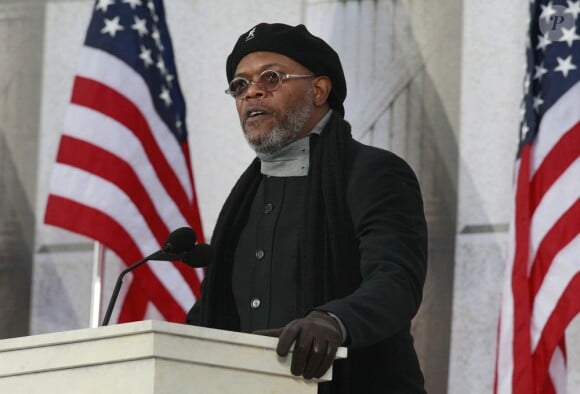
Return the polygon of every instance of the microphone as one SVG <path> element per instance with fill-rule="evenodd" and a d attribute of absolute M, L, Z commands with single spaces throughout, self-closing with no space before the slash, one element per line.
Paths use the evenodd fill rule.
<path fill-rule="evenodd" d="M 142 259 L 131 265 L 122 271 L 118 278 L 108 305 L 106 313 L 102 323 L 102 327 L 108 325 L 123 279 L 126 274 L 149 260 L 170 261 L 180 260 L 188 253 L 195 249 L 196 235 L 193 229 L 186 227 L 181 227 L 170 233 L 162 249 Z"/>
<path fill-rule="evenodd" d="M 212 261 L 214 257 L 214 252 L 211 246 L 206 244 L 198 244 L 193 246 L 190 250 L 184 253 L 182 257 L 182 261 L 189 266 L 194 268 L 205 267 L 209 265 Z"/>

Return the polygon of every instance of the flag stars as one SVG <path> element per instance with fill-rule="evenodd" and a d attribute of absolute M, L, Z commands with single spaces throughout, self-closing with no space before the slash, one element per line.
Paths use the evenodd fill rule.
<path fill-rule="evenodd" d="M 132 29 L 137 31 L 140 37 L 142 37 L 148 34 L 148 30 L 146 24 L 146 19 L 141 19 L 135 15 L 134 19 L 134 23 L 131 27 Z"/>
<path fill-rule="evenodd" d="M 126 4 L 130 5 L 130 7 L 134 10 L 137 6 L 141 6 L 142 4 L 141 0 L 123 0 L 123 3 Z"/>
<path fill-rule="evenodd" d="M 107 12 L 107 10 L 109 6 L 114 4 L 115 2 L 115 0 L 98 0 L 97 5 L 96 3 L 95 9 L 98 11 Z"/>
<path fill-rule="evenodd" d="M 521 127 L 520 139 L 525 139 L 527 135 L 530 130 L 530 129 L 526 122 L 524 122 Z"/>
<path fill-rule="evenodd" d="M 542 11 L 540 17 L 540 19 L 544 19 L 546 23 L 550 23 L 550 21 L 551 17 L 558 13 L 557 12 L 553 7 L 552 1 L 551 1 L 545 6 L 546 5 L 541 5 Z"/>
<path fill-rule="evenodd" d="M 576 1 L 574 2 L 570 0 L 567 0 L 567 5 L 568 5 L 565 11 L 564 12 L 572 15 L 574 19 L 578 18 L 580 14 L 580 1 Z"/>
<path fill-rule="evenodd" d="M 151 50 L 146 48 L 145 46 L 141 45 L 139 57 L 144 63 L 145 68 L 147 68 L 154 63 L 152 57 Z"/>
<path fill-rule="evenodd" d="M 183 124 L 179 117 L 177 117 L 176 120 L 175 124 L 175 128 L 177 132 L 179 138 L 183 137 L 184 135 Z"/>
<path fill-rule="evenodd" d="M 161 41 L 161 36 L 159 31 L 155 25 L 153 28 L 153 31 L 151 35 L 151 36 L 154 40 L 159 50 L 162 51 L 164 50 L 164 47 Z"/>
<path fill-rule="evenodd" d="M 173 80 L 174 80 L 174 76 L 171 74 L 167 72 L 166 71 L 165 79 L 169 87 L 170 86 L 171 88 L 172 84 Z"/>
<path fill-rule="evenodd" d="M 523 121 L 525 117 L 526 111 L 525 103 L 523 100 L 522 103 L 520 105 L 520 112 L 519 110 L 520 117 L 520 121 Z"/>
<path fill-rule="evenodd" d="M 160 92 L 159 98 L 165 103 L 166 107 L 169 107 L 172 103 L 169 90 L 164 86 L 162 88 L 161 94 Z"/>
<path fill-rule="evenodd" d="M 558 67 L 555 67 L 554 71 L 558 71 L 562 73 L 565 78 L 567 77 L 569 72 L 573 70 L 577 69 L 577 66 L 572 63 L 572 55 L 570 55 L 565 59 L 563 59 L 559 57 L 556 59 L 558 63 Z"/>
<path fill-rule="evenodd" d="M 165 63 L 162 57 L 160 56 L 157 61 L 156 65 L 160 72 L 163 76 L 167 74 L 167 71 Z"/>
<path fill-rule="evenodd" d="M 526 73 L 524 81 L 524 92 L 527 94 L 529 92 L 531 79 L 530 77 L 530 73 Z"/>
<path fill-rule="evenodd" d="M 545 52 L 545 51 L 547 47 L 551 42 L 551 41 L 549 38 L 547 33 L 538 36 L 538 43 L 536 47 L 536 49 L 540 49 Z"/>
<path fill-rule="evenodd" d="M 535 66 L 535 70 L 534 79 L 537 79 L 541 81 L 542 78 L 544 74 L 548 73 L 548 70 L 543 66 L 543 62 L 542 64 L 538 65 Z"/>
<path fill-rule="evenodd" d="M 575 26 L 574 26 L 569 29 L 562 27 L 561 29 L 562 35 L 559 40 L 561 42 L 566 42 L 570 48 L 571 47 L 572 47 L 575 40 L 579 40 L 580 39 L 580 35 L 576 34 Z"/>
<path fill-rule="evenodd" d="M 114 37 L 118 31 L 120 31 L 124 30 L 124 27 L 120 25 L 119 20 L 120 22 L 120 18 L 121 17 L 117 16 L 112 19 L 106 19 L 105 17 L 104 21 L 105 25 L 101 31 L 102 34 L 110 34 L 111 37 Z"/>
<path fill-rule="evenodd" d="M 544 102 L 544 100 L 538 95 L 533 98 L 533 106 L 535 111 L 538 112 L 540 107 Z"/>
<path fill-rule="evenodd" d="M 149 0 L 147 4 L 147 8 L 149 9 L 151 14 L 154 21 L 157 22 L 159 18 L 158 17 L 155 10 L 155 6 L 153 2 L 154 1 Z"/>

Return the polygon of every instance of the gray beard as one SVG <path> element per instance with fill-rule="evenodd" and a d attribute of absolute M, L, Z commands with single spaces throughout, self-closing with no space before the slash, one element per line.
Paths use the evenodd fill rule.
<path fill-rule="evenodd" d="M 250 140 L 245 132 L 244 135 L 248 143 L 255 152 L 261 154 L 270 154 L 275 153 L 292 142 L 295 141 L 305 123 L 310 116 L 313 110 L 313 93 L 310 89 L 303 101 L 295 106 L 288 109 L 287 114 L 286 121 L 276 124 L 266 135 Z"/>

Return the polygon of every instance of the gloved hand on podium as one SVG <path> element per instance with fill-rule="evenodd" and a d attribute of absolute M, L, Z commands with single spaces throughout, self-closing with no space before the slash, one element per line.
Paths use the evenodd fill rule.
<path fill-rule="evenodd" d="M 261 330 L 255 331 L 254 334 L 276 337 L 280 337 L 277 347 L 277 354 L 283 357 L 287 355 L 293 343 L 295 343 L 291 365 L 291 373 L 296 376 L 302 375 L 305 379 L 320 378 L 329 369 L 333 362 L 338 348 L 343 342 L 344 338 L 339 324 L 335 318 L 324 312 L 318 311 L 312 311 L 307 316 L 292 321 L 282 328 Z"/>

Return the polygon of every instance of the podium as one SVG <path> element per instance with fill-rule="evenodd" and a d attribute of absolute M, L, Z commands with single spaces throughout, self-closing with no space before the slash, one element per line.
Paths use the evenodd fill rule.
<path fill-rule="evenodd" d="M 184 393 L 218 394 L 241 393 L 263 394 L 317 393 L 317 382 L 329 381 L 332 377 L 332 368 L 321 379 L 308 381 L 290 374 L 291 355 L 282 359 L 275 352 L 278 339 L 261 336 L 159 321 L 142 321 L 131 323 L 0 340 L 0 393 L 60 393 L 124 393 L 161 393 L 165 394 Z M 347 358 L 347 349 L 340 347 L 335 358 Z"/>

